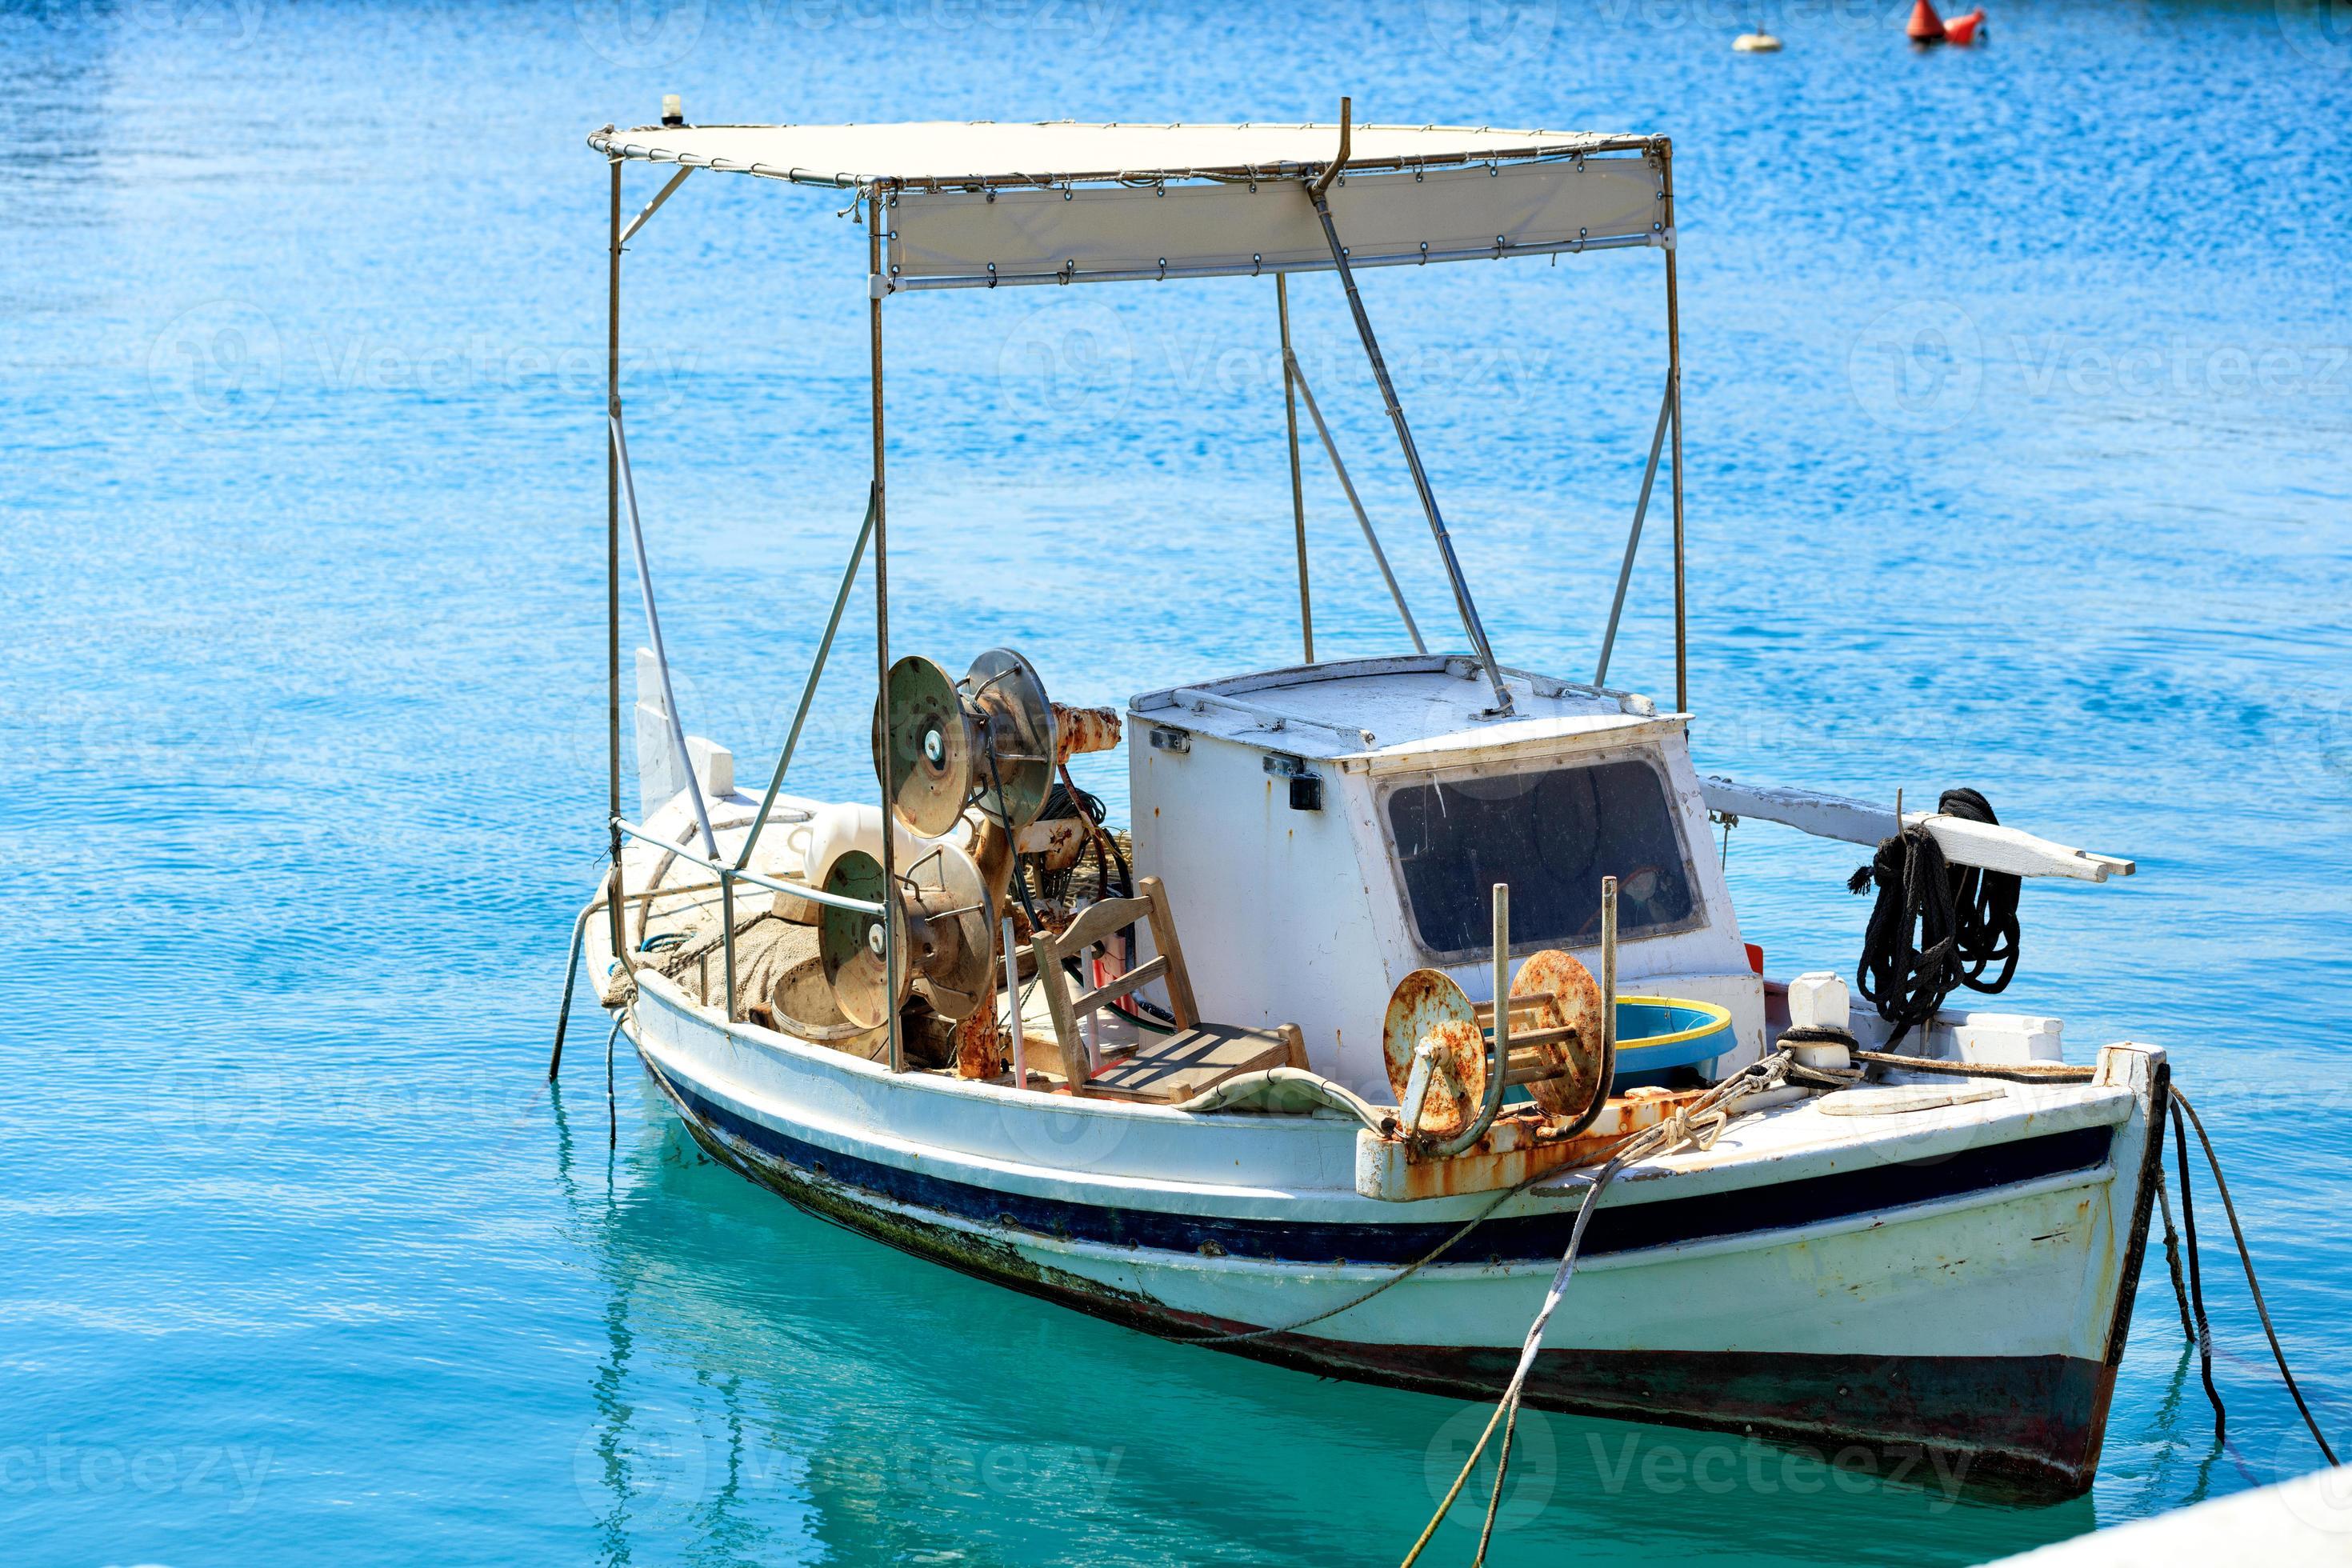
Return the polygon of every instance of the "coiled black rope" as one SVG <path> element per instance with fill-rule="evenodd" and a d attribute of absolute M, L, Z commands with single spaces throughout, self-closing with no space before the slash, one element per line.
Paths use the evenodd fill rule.
<path fill-rule="evenodd" d="M 1979 992 L 1995 994 L 2007 987 L 2018 963 L 2021 930 L 2017 912 L 2021 882 L 2020 876 L 1960 866 L 1950 872 L 1955 911 L 1955 955 L 1961 966 L 1961 983 Z M 1946 790 L 1938 799 L 1939 813 L 1995 826 L 1999 821 L 1985 795 L 1970 787 Z M 1997 961 L 2000 966 L 1997 977 L 1987 981 L 1984 973 Z"/>
<path fill-rule="evenodd" d="M 1960 985 L 1990 994 L 2007 988 L 2017 969 L 2021 931 L 2016 910 L 2021 880 L 2016 875 L 1951 865 L 1925 825 L 1908 825 L 1879 844 L 1872 863 L 1856 870 L 1848 889 L 1858 895 L 1875 883 L 1878 889 L 1856 972 L 1857 990 L 1894 1028 L 1884 1048 L 1892 1050 L 1910 1029 L 1925 1026 Z M 1939 813 L 1997 826 L 1992 807 L 1979 792 L 1964 788 L 1946 791 L 1938 800 Z"/>

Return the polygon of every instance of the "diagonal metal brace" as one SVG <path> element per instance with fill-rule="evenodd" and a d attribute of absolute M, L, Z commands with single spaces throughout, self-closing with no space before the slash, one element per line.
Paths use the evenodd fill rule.
<path fill-rule="evenodd" d="M 1324 193 L 1313 181 L 1301 182 L 1316 210 L 1388 414 L 1394 427 L 1417 493 L 1441 554 L 1465 630 L 1489 681 L 1495 700 L 1490 715 L 1502 716 L 1513 713 L 1513 701 L 1475 605 L 1361 299 Z"/>
<path fill-rule="evenodd" d="M 1380 541 L 1342 459 L 1295 353 L 1286 353 L 1286 370 L 1305 404 L 1335 472 L 1417 653 L 1428 652 Z"/>

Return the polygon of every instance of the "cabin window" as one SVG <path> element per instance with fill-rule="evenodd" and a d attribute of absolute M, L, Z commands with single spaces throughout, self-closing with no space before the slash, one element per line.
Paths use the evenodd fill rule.
<path fill-rule="evenodd" d="M 1577 766 L 1396 785 L 1386 797 L 1387 823 L 1409 908 L 1423 947 L 1438 956 L 1491 951 L 1493 883 L 1510 885 L 1513 948 L 1593 943 L 1599 940 L 1601 878 L 1618 877 L 1620 937 L 1658 934 L 1691 925 L 1697 907 L 1682 839 L 1662 774 L 1645 760 L 1620 760 Z"/>

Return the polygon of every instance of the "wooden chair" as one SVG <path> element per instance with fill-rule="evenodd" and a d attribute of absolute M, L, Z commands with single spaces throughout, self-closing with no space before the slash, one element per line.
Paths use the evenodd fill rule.
<path fill-rule="evenodd" d="M 1066 1079 L 1074 1092 L 1129 1100 L 1169 1102 L 1181 1101 L 1238 1074 L 1280 1066 L 1307 1067 L 1303 1036 L 1297 1026 L 1286 1024 L 1271 1033 L 1203 1022 L 1199 1016 L 1163 885 L 1155 877 L 1140 881 L 1139 898 L 1099 901 L 1088 907 L 1058 936 L 1039 933 L 1032 939 Z M 1147 1033 L 1133 1052 L 1104 1066 L 1092 1076 L 1080 1023 L 1108 1003 L 1126 997 L 1156 980 L 1165 982 L 1177 1028 L 1167 1036 Z M 1107 984 L 1072 997 L 1064 962 L 1082 958 L 1091 945 L 1141 920 L 1150 923 L 1157 955 Z"/>

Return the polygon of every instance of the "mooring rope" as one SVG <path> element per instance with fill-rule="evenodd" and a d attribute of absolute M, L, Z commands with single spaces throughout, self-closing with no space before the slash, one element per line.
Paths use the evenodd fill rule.
<path fill-rule="evenodd" d="M 2212 1377 L 2212 1338 L 2201 1288 L 2200 1249 L 2198 1245 L 2185 1127 L 2176 1106 L 2171 1118 L 2177 1151 L 2176 1163 L 2181 1183 L 2183 1219 L 2186 1231 L 2189 1291 L 2183 1309 L 2193 1316 L 2193 1340 L 2199 1350 L 2203 1387 L 2214 1412 L 2216 1438 L 2225 1436 L 2226 1411 Z M 2158 1124 L 2151 1132 L 2160 1142 L 2164 1129 Z"/>
<path fill-rule="evenodd" d="M 1404 1282 L 1447 1252 L 1512 1198 L 1544 1181 L 1563 1174 L 1561 1166 L 1542 1169 L 1502 1191 L 1429 1252 L 1359 1295 L 1337 1306 L 1286 1324 L 1236 1332 L 1201 1336 L 1163 1335 L 1177 1343 L 1201 1345 L 1230 1343 L 1286 1334 L 1341 1314 Z M 1740 1092 L 1759 1092 L 1777 1085 L 1789 1062 L 1784 1051 L 1750 1065 L 1667 1121 L 1629 1135 L 1612 1148 L 1612 1155 L 1676 1126 L 1689 1126 L 1716 1112 L 1714 1109 Z M 1632 1158 L 1645 1157 L 1659 1151 L 1646 1147 Z M 1708 1143 L 1721 1128 L 1707 1133 Z"/>
<path fill-rule="evenodd" d="M 2095 1080 L 2096 1070 L 2094 1067 L 2046 1062 L 1984 1064 L 1853 1048 L 1849 1053 L 1853 1060 L 1865 1064 L 1940 1075 L 1994 1079 L 2024 1083 L 2086 1084 Z"/>
<path fill-rule="evenodd" d="M 605 1047 L 605 1069 L 608 1111 L 608 1149 L 617 1149 L 617 1116 L 614 1075 L 614 1048 L 625 1017 L 633 1019 L 634 997 L 620 1012 L 616 1012 Z"/>
<path fill-rule="evenodd" d="M 2193 1343 L 2196 1338 L 2183 1275 L 2179 1236 L 2176 1230 L 2166 1181 L 2159 1167 L 2156 1194 L 2163 1220 L 2165 1247 L 2168 1267 L 2180 1314 L 2185 1341 Z M 2160 1143 L 2162 1136 L 2161 1128 L 2154 1131 Z"/>
<path fill-rule="evenodd" d="M 2331 1466 L 2341 1465 L 2312 1413 L 2292 1373 L 2264 1301 L 2243 1233 L 2216 1154 L 2202 1122 L 2188 1098 L 2175 1086 L 2171 1094 L 2177 1138 L 2183 1111 L 2196 1131 L 2231 1226 L 2236 1247 L 2250 1287 L 2252 1300 L 2284 1381 L 2317 1446 Z M 2208 1390 L 2211 1391 L 2210 1334 L 2204 1322 L 2200 1299 L 2199 1305 L 2199 1324 L 2206 1357 Z M 2188 1215 L 2189 1182 L 2184 1139 L 2181 1142 L 2181 1178 L 2184 1215 Z M 2191 1276 L 2196 1276 L 2196 1244 L 2192 1220 L 2189 1237 Z M 2221 1434 L 2221 1421 L 2219 1395 L 2215 1394 L 2217 1436 Z"/>
<path fill-rule="evenodd" d="M 1450 1511 L 1498 1424 L 1503 1427 L 1495 1479 L 1473 1567 L 1482 1564 L 1490 1542 L 1516 1430 L 1516 1415 L 1545 1330 L 1574 1273 L 1588 1224 L 1609 1184 L 1627 1166 L 1695 1142 L 1703 1150 L 1712 1146 L 1737 1114 L 1727 1107 L 1739 1095 L 1766 1091 L 1784 1080 L 1791 1058 L 1785 1049 L 1759 1060 L 1658 1124 L 1622 1139 L 1584 1192 L 1566 1249 L 1544 1300 L 1527 1334 L 1512 1379 L 1453 1485 L 1403 1560 L 1402 1568 L 1411 1568 Z"/>
<path fill-rule="evenodd" d="M 1289 1333 L 1352 1310 L 1411 1278 L 1455 1246 L 1508 1201 L 1543 1180 L 1560 1174 L 1558 1167 L 1542 1169 L 1517 1184 L 1504 1190 L 1431 1250 L 1410 1265 L 1342 1304 L 1287 1324 L 1244 1331 L 1203 1336 L 1168 1336 L 1179 1343 L 1202 1345 L 1230 1343 Z"/>

